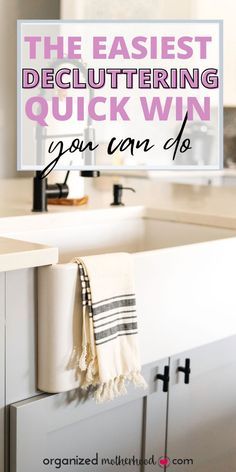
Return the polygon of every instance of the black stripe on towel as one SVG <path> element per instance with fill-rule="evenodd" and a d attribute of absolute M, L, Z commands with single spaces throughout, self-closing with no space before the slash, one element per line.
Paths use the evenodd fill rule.
<path fill-rule="evenodd" d="M 117 334 L 113 337 L 105 340 L 99 341 L 97 342 L 96 340 L 96 345 L 101 345 L 106 343 L 110 341 L 112 341 L 118 338 L 119 337 L 123 336 L 134 335 L 138 334 L 138 332 L 136 331 L 129 333 L 121 333 Z"/>
<path fill-rule="evenodd" d="M 136 310 L 134 309 L 130 310 L 126 310 L 113 313 L 109 314 L 110 315 L 102 316 L 101 318 L 94 320 L 94 324 L 96 327 L 98 323 L 103 320 L 116 316 L 123 315 L 123 314 L 136 313 Z"/>
<path fill-rule="evenodd" d="M 135 306 L 136 304 L 136 300 L 134 299 L 120 299 L 122 300 L 118 300 L 96 307 L 95 308 L 93 303 L 93 316 L 96 316 L 101 313 L 112 310 L 113 309 L 121 307 Z"/>
<path fill-rule="evenodd" d="M 137 330 L 137 324 L 136 322 L 134 323 L 122 323 L 114 326 L 98 333 L 95 333 L 95 340 L 97 341 L 117 333 L 123 331 Z"/>
<path fill-rule="evenodd" d="M 135 297 L 135 294 L 133 293 L 131 294 L 126 294 L 115 296 L 110 297 L 99 301 L 92 304 L 95 305 L 96 305 L 109 301 L 121 298 L 131 297 Z"/>
<path fill-rule="evenodd" d="M 109 325 L 113 323 L 118 323 L 116 322 L 123 321 L 129 319 L 137 319 L 137 316 L 135 315 L 131 316 L 124 316 L 123 318 L 123 316 L 116 318 L 115 319 L 102 324 L 95 327 L 94 328 L 95 334 L 99 328 Z"/>

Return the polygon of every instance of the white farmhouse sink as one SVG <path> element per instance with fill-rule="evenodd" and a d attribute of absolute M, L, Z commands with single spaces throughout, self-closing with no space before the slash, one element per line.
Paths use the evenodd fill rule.
<path fill-rule="evenodd" d="M 73 213 L 47 214 L 35 215 L 24 217 L 24 221 L 19 230 L 0 232 L 3 236 L 17 239 L 55 246 L 59 248 L 59 263 L 69 262 L 76 255 L 89 255 L 101 253 L 126 251 L 127 252 L 138 252 L 190 244 L 236 236 L 236 231 L 214 227 L 158 220 L 158 210 L 137 206 L 100 210 L 78 211 Z"/>
<path fill-rule="evenodd" d="M 217 340 L 236 333 L 236 302 L 235 291 L 236 245 L 235 231 L 230 230 L 158 220 L 158 213 L 154 210 L 147 210 L 142 207 L 134 207 L 80 212 L 58 215 L 48 215 L 35 218 L 33 227 L 28 222 L 24 231 L 8 233 L 8 236 L 34 241 L 59 247 L 59 264 L 39 268 L 39 345 L 38 388 L 44 391 L 51 392 L 65 391 L 78 387 L 80 382 L 76 377 L 76 369 L 68 367 L 73 348 L 77 346 L 80 320 L 79 297 L 79 283 L 77 275 L 77 265 L 69 262 L 75 256 L 121 251 L 127 251 L 133 253 L 139 323 L 141 359 L 143 365 L 191 348 Z"/>

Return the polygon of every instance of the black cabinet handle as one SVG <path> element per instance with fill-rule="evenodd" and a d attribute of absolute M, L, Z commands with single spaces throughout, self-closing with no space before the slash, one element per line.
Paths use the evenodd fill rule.
<path fill-rule="evenodd" d="M 184 382 L 185 384 L 189 384 L 190 380 L 190 375 L 191 371 L 190 366 L 190 360 L 191 359 L 187 358 L 185 360 L 185 366 L 179 366 L 177 369 L 178 372 L 183 372 L 184 374 Z"/>
<path fill-rule="evenodd" d="M 164 373 L 162 374 L 157 374 L 156 376 L 156 380 L 162 380 L 163 382 L 163 392 L 168 392 L 169 380 L 169 366 L 167 365 L 165 366 L 164 367 Z"/>

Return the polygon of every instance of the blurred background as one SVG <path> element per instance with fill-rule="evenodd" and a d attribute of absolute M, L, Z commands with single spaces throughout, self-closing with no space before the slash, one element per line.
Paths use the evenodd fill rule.
<path fill-rule="evenodd" d="M 224 19 L 224 167 L 236 169 L 236 30 L 235 26 L 236 8 L 236 2 L 232 0 L 131 0 L 120 0 L 116 2 L 111 0 L 55 0 L 0 0 L 0 65 L 1 69 L 0 84 L 0 178 L 11 178 L 31 175 L 16 171 L 16 19 L 23 19 L 158 19 Z"/>

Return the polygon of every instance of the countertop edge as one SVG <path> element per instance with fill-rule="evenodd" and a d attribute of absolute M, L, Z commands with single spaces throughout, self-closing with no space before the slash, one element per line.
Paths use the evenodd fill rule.
<path fill-rule="evenodd" d="M 54 247 L 45 246 L 38 244 L 33 244 L 29 242 L 19 241 L 14 239 L 8 238 L 0 238 L 0 272 L 5 272 L 29 268 L 33 268 L 43 266 L 54 264 L 58 263 L 58 248 Z"/>

